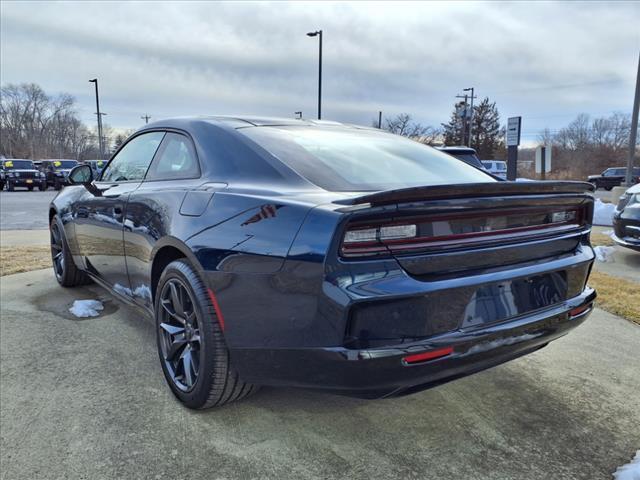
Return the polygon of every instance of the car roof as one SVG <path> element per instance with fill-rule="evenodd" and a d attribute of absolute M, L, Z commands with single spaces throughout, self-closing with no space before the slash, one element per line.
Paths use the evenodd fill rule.
<path fill-rule="evenodd" d="M 376 128 L 327 120 L 301 119 L 295 119 L 279 117 L 236 115 L 210 115 L 208 116 L 195 116 L 175 117 L 158 120 L 142 127 L 139 131 L 157 128 L 181 128 L 193 122 L 206 122 L 211 124 L 229 127 L 235 129 L 251 127 L 276 126 L 293 126 L 340 127 L 367 130 L 380 130 Z"/>

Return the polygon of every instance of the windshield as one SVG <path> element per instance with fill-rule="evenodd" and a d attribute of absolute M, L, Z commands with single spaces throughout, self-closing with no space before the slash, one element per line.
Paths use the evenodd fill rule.
<path fill-rule="evenodd" d="M 28 160 L 5 160 L 3 163 L 5 169 L 31 169 L 31 170 L 35 169 L 32 161 Z"/>
<path fill-rule="evenodd" d="M 495 166 L 497 171 L 505 171 L 507 170 L 506 165 L 506 163 L 502 162 L 495 162 Z"/>
<path fill-rule="evenodd" d="M 53 166 L 57 169 L 70 169 L 74 167 L 78 164 L 78 162 L 74 160 L 53 160 L 52 162 Z"/>
<path fill-rule="evenodd" d="M 459 183 L 494 182 L 493 178 L 433 148 L 412 140 L 379 131 L 337 128 L 291 127 L 252 127 L 237 130 L 264 148 L 303 177 L 326 190 L 335 191 L 366 191 L 404 188 L 416 186 Z"/>

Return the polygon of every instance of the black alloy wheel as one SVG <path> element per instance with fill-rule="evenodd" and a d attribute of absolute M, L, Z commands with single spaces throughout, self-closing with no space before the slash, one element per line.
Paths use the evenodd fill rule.
<path fill-rule="evenodd" d="M 181 390 L 187 392 L 192 390 L 197 380 L 202 361 L 201 350 L 200 322 L 194 304 L 194 300 L 184 283 L 179 278 L 172 278 L 164 284 L 160 298 L 162 309 L 160 313 L 161 319 L 159 326 L 160 346 L 164 363 L 173 383 Z"/>
<path fill-rule="evenodd" d="M 259 387 L 243 381 L 233 366 L 224 336 L 223 321 L 218 318 L 219 310 L 214 304 L 215 296 L 207 287 L 191 264 L 184 258 L 172 262 L 166 266 L 160 277 L 156 290 L 154 305 L 156 323 L 158 354 L 165 378 L 174 395 L 188 408 L 201 409 L 220 406 L 247 396 L 257 391 Z"/>
<path fill-rule="evenodd" d="M 78 268 L 75 264 L 66 240 L 63 227 L 58 215 L 54 215 L 50 224 L 50 242 L 52 262 L 54 272 L 56 279 L 61 286 L 66 287 L 72 287 L 91 283 L 91 280 L 87 274 Z"/>
<path fill-rule="evenodd" d="M 65 252 L 62 235 L 59 225 L 55 220 L 52 223 L 50 231 L 51 247 L 51 253 L 54 272 L 58 281 L 61 282 L 61 280 L 64 276 L 65 262 Z"/>

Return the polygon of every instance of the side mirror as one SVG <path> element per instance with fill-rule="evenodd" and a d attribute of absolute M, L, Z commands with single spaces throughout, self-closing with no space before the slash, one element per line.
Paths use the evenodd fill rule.
<path fill-rule="evenodd" d="M 86 185 L 90 184 L 93 180 L 93 172 L 90 166 L 86 164 L 78 165 L 72 169 L 68 177 L 71 184 L 78 185 Z"/>

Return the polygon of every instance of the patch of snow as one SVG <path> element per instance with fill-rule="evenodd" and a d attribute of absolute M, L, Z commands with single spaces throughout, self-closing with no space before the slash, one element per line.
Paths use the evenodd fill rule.
<path fill-rule="evenodd" d="M 125 296 L 132 296 L 132 292 L 130 288 L 124 286 L 118 283 L 117 282 L 114 286 L 114 290 L 118 293 Z"/>
<path fill-rule="evenodd" d="M 602 234 L 607 236 L 612 237 L 614 235 L 614 231 L 610 229 L 602 232 Z"/>
<path fill-rule="evenodd" d="M 616 480 L 640 480 L 640 450 L 638 450 L 634 458 L 631 462 L 627 464 L 617 468 L 612 477 Z"/>
<path fill-rule="evenodd" d="M 519 177 L 514 181 L 519 182 L 533 182 L 537 180 L 535 180 L 522 177 Z"/>
<path fill-rule="evenodd" d="M 597 246 L 593 248 L 596 255 L 596 260 L 603 262 L 607 262 L 614 261 L 613 256 L 615 252 L 615 248 L 610 246 Z"/>
<path fill-rule="evenodd" d="M 73 306 L 68 310 L 75 316 L 81 318 L 94 317 L 98 316 L 100 311 L 104 309 L 102 302 L 95 300 L 75 300 Z"/>
<path fill-rule="evenodd" d="M 612 221 L 615 210 L 615 205 L 608 203 L 604 203 L 599 199 L 595 199 L 594 210 L 593 224 L 596 225 L 612 226 Z"/>
<path fill-rule="evenodd" d="M 138 297 L 149 300 L 151 300 L 152 296 L 150 288 L 146 285 L 141 284 L 133 290 L 133 296 Z"/>

